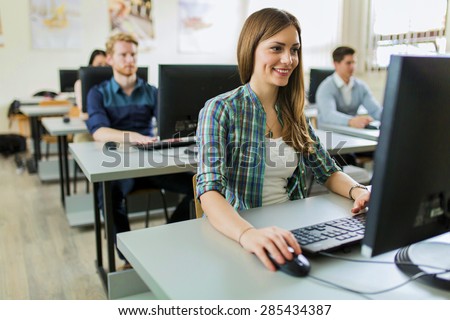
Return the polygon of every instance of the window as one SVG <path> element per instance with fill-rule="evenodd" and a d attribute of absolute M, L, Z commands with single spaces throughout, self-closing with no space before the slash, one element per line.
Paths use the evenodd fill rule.
<path fill-rule="evenodd" d="M 371 22 L 372 27 L 368 53 L 368 65 L 370 70 L 385 69 L 388 65 L 391 54 L 415 54 L 426 55 L 431 54 L 444 53 L 446 48 L 445 31 L 447 7 L 447 0 L 421 0 L 412 2 L 409 0 L 371 0 Z"/>

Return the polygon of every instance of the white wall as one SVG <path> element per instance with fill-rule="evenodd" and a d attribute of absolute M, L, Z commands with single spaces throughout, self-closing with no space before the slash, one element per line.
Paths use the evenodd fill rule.
<path fill-rule="evenodd" d="M 178 0 L 153 0 L 153 18 L 155 26 L 155 47 L 149 52 L 143 52 L 139 53 L 138 64 L 149 66 L 150 70 L 150 83 L 157 85 L 158 79 L 158 64 L 236 64 L 236 45 L 242 23 L 245 18 L 244 14 L 246 7 L 246 1 L 237 0 L 233 0 L 233 9 L 231 13 L 233 17 L 229 19 L 230 23 L 222 30 L 217 35 L 218 42 L 210 46 L 215 46 L 214 53 L 192 54 L 194 53 L 180 53 L 178 46 Z M 236 24 L 230 22 L 235 20 Z M 225 0 L 222 4 L 226 4 Z"/>
<path fill-rule="evenodd" d="M 75 50 L 36 50 L 31 48 L 31 38 L 28 0 L 0 0 L 0 11 L 5 45 L 0 50 L 0 132 L 7 131 L 6 111 L 9 104 L 15 97 L 27 97 L 41 89 L 50 89 L 58 92 L 59 84 L 58 68 L 77 68 L 81 65 L 87 65 L 90 53 L 94 48 L 103 47 L 108 33 L 108 18 L 106 6 L 107 0 L 81 0 L 81 16 L 84 27 L 82 31 L 82 48 Z"/>
<path fill-rule="evenodd" d="M 305 70 L 312 66 L 331 65 L 331 57 L 328 52 L 341 42 L 342 13 L 343 9 L 341 4 L 335 5 L 336 0 L 310 0 L 301 2 L 297 0 L 226 0 L 227 5 L 233 1 L 237 1 L 235 16 L 229 18 L 238 22 L 234 25 L 230 24 L 218 35 L 220 50 L 213 54 L 185 54 L 178 52 L 178 0 L 153 0 L 153 16 L 156 39 L 154 48 L 148 52 L 140 52 L 138 64 L 150 67 L 150 83 L 157 85 L 157 65 L 167 63 L 206 64 L 236 64 L 236 45 L 239 31 L 249 11 L 259 9 L 260 5 L 285 8 L 295 14 L 301 22 L 304 51 L 304 62 Z M 31 36 L 29 18 L 29 0 L 0 0 L 0 10 L 5 46 L 0 48 L 0 132 L 7 131 L 6 111 L 9 104 L 14 98 L 27 97 L 39 90 L 46 89 L 58 91 L 59 85 L 58 68 L 76 68 L 86 64 L 92 49 L 104 47 L 109 31 L 109 23 L 107 11 L 107 0 L 81 0 L 82 38 L 82 48 L 74 50 L 37 50 L 31 48 Z M 315 40 L 325 37 L 323 27 L 324 21 L 333 20 L 339 25 L 332 30 L 326 45 L 318 45 Z M 321 33 L 316 35 L 312 31 Z M 344 0 L 344 2 L 355 0 Z"/>
<path fill-rule="evenodd" d="M 14 98 L 27 97 L 41 89 L 59 90 L 59 68 L 77 68 L 88 63 L 89 56 L 94 48 L 103 48 L 109 33 L 109 21 L 107 5 L 107 0 L 81 0 L 81 17 L 83 26 L 82 35 L 82 48 L 75 50 L 40 50 L 32 49 L 29 14 L 29 0 L 0 0 L 0 10 L 5 46 L 0 48 L 0 133 L 8 130 L 6 117 L 7 107 Z M 201 64 L 236 64 L 235 47 L 220 48 L 219 52 L 214 54 L 182 54 L 178 52 L 177 43 L 178 13 L 178 0 L 154 0 L 153 15 L 155 32 L 156 36 L 154 49 L 149 52 L 140 53 L 138 64 L 150 66 L 150 83 L 157 84 L 157 64 L 172 63 Z M 242 25 L 229 26 L 226 31 L 227 43 L 237 43 L 238 31 Z M 238 21 L 243 21 L 246 7 L 246 1 L 239 1 L 235 2 L 240 6 L 236 13 Z"/>

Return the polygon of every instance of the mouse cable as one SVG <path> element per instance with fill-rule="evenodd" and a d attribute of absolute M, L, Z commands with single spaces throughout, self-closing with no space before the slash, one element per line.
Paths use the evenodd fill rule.
<path fill-rule="evenodd" d="M 321 282 L 335 287 L 340 289 L 361 295 L 367 299 L 372 299 L 365 295 L 374 295 L 383 293 L 394 290 L 407 284 L 420 278 L 427 276 L 434 276 L 450 272 L 450 269 L 446 269 L 438 267 L 433 266 L 419 265 L 431 268 L 444 270 L 443 271 L 434 273 L 420 272 L 412 276 L 407 280 L 399 284 L 392 287 L 376 291 L 371 292 L 367 292 L 361 291 L 343 286 L 314 276 L 310 274 L 309 277 Z M 319 254 L 332 258 L 337 259 L 353 262 L 362 263 L 390 264 L 395 264 L 395 262 L 387 261 L 378 261 L 355 259 L 342 257 L 328 253 L 324 252 L 320 252 Z M 400 264 L 407 265 L 411 265 L 418 266 L 418 265 L 411 263 L 404 262 Z"/>
<path fill-rule="evenodd" d="M 320 255 L 335 259 L 341 260 L 358 263 L 380 264 L 401 265 L 410 266 L 423 267 L 441 270 L 445 273 L 450 272 L 450 269 L 448 269 L 441 267 L 433 266 L 422 264 L 418 264 L 411 262 L 405 262 L 383 261 L 378 261 L 363 259 L 358 259 L 343 257 L 333 254 L 325 252 L 319 252 Z"/>
<path fill-rule="evenodd" d="M 392 287 L 376 291 L 361 291 L 340 285 L 327 280 L 322 279 L 317 277 L 310 274 L 307 276 L 318 281 L 346 291 L 347 291 L 361 295 L 367 299 L 372 299 L 365 295 L 375 295 L 391 291 L 401 287 L 411 282 L 423 277 L 428 276 L 433 276 L 443 274 L 448 272 L 427 273 L 425 272 L 420 272 L 410 277 L 408 280 L 403 282 Z"/>

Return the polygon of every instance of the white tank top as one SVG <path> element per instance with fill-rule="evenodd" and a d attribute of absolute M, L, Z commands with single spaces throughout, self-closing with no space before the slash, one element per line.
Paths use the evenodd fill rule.
<path fill-rule="evenodd" d="M 298 156 L 293 148 L 289 146 L 280 137 L 275 139 L 266 139 L 266 157 L 265 172 L 263 182 L 262 206 L 278 203 L 281 203 L 289 200 L 287 190 L 287 181 L 293 174 L 298 164 Z"/>

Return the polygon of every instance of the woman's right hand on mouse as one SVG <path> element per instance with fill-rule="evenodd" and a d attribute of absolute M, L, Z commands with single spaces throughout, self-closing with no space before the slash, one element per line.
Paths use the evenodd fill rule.
<path fill-rule="evenodd" d="M 257 229 L 252 228 L 242 234 L 239 240 L 241 246 L 248 251 L 254 253 L 269 270 L 276 271 L 274 264 L 269 260 L 268 253 L 280 264 L 284 264 L 286 260 L 292 260 L 294 257 L 292 253 L 288 250 L 288 246 L 293 247 L 295 255 L 301 254 L 301 249 L 297 241 L 291 232 L 274 226 L 270 227 Z"/>

